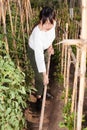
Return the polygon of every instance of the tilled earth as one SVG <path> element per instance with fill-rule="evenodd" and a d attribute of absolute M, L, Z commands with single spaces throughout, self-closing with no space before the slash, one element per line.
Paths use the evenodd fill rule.
<path fill-rule="evenodd" d="M 59 85 L 57 84 L 59 83 L 55 83 L 54 78 L 51 78 L 50 87 L 50 92 L 53 96 L 53 98 L 51 99 L 46 99 L 45 109 L 44 118 L 43 126 L 43 130 L 68 130 L 65 128 L 61 128 L 59 127 L 59 123 L 63 121 L 63 114 L 64 100 L 62 98 L 63 94 L 63 90 L 64 90 L 63 86 Z M 26 110 L 25 112 L 25 116 L 27 121 L 27 127 L 28 129 L 26 130 L 39 130 L 40 116 L 41 113 L 36 110 L 36 104 L 35 106 L 36 101 L 36 97 L 33 95 L 31 95 L 30 99 L 29 106 Z M 84 100 L 83 113 L 85 116 L 85 122 L 83 122 L 83 126 L 86 127 L 87 127 L 87 88 L 86 86 Z M 71 76 L 70 80 L 71 82 L 70 81 L 71 85 L 73 81 L 73 75 L 72 73 L 74 72 L 71 72 Z M 87 82 L 86 83 L 87 85 Z"/>
<path fill-rule="evenodd" d="M 63 87 L 59 86 L 57 85 L 59 84 L 53 83 L 52 83 L 50 88 L 50 92 L 53 96 L 53 98 L 51 99 L 46 99 L 45 110 L 44 119 L 43 126 L 43 130 L 67 130 L 64 128 L 60 128 L 59 125 L 60 122 L 63 121 L 63 115 L 62 113 L 64 105 L 63 99 L 60 97 L 62 97 Z M 40 110 L 39 113 L 36 109 L 36 104 L 35 106 L 36 99 L 34 95 L 31 95 L 30 99 L 30 103 L 28 104 L 30 104 L 28 109 L 26 109 L 25 113 L 26 121 L 27 119 L 28 130 L 39 130 L 40 114 Z"/>

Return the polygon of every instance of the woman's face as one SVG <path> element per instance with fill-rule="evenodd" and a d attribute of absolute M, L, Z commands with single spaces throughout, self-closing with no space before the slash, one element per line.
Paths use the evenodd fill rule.
<path fill-rule="evenodd" d="M 50 30 L 53 26 L 53 25 L 49 20 L 49 19 L 42 25 L 44 30 L 46 31 Z"/>

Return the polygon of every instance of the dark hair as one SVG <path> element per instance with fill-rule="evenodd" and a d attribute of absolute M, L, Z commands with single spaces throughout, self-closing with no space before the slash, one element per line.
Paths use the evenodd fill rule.
<path fill-rule="evenodd" d="M 53 22 L 54 18 L 55 20 L 55 13 L 52 8 L 48 7 L 43 7 L 43 8 L 40 12 L 39 18 L 40 18 L 41 21 L 42 19 L 42 24 L 44 24 L 47 20 L 48 18 L 51 24 L 53 24 Z"/>

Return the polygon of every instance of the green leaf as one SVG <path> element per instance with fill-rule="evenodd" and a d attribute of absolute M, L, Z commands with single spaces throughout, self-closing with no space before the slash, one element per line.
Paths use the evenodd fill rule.
<path fill-rule="evenodd" d="M 9 115 L 10 111 L 11 113 L 11 108 L 7 108 L 7 111 L 6 109 L 5 114 L 6 116 Z"/>
<path fill-rule="evenodd" d="M 0 111 L 4 111 L 4 107 L 1 103 L 0 106 Z"/>
<path fill-rule="evenodd" d="M 22 86 L 20 90 L 17 90 L 22 94 L 26 94 L 25 88 L 23 87 Z"/>

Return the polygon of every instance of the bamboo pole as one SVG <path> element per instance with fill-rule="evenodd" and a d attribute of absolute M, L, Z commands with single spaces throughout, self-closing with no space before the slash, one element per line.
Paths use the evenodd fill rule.
<path fill-rule="evenodd" d="M 0 3 L 0 26 L 1 24 L 1 16 L 2 18 L 1 12 L 2 14 L 1 7 L 1 0 Z"/>
<path fill-rule="evenodd" d="M 66 23 L 66 30 L 65 35 L 65 39 L 68 39 L 68 23 Z"/>
<path fill-rule="evenodd" d="M 78 78 L 79 74 L 78 76 L 79 68 L 79 64 L 80 60 L 79 57 L 80 53 L 80 50 L 77 46 L 77 51 L 76 62 L 75 67 L 74 80 L 73 89 L 72 100 L 71 109 L 71 113 L 74 112 L 75 99 L 77 94 L 76 95 L 77 91 L 77 86 Z"/>
<path fill-rule="evenodd" d="M 77 120 L 76 122 L 77 114 L 77 87 L 78 79 L 79 73 L 78 75 L 79 70 L 80 56 L 80 48 L 77 47 L 77 51 L 76 60 L 75 69 L 74 78 L 73 91 L 72 98 L 71 109 L 71 113 L 75 112 L 74 113 L 74 130 L 76 130 L 76 124 Z"/>
<path fill-rule="evenodd" d="M 83 108 L 84 97 L 85 85 L 85 79 L 86 65 L 86 45 L 83 45 L 81 52 L 82 50 L 81 54 L 82 52 L 81 56 L 81 60 L 80 71 L 80 82 L 79 95 L 78 109 L 77 118 L 77 130 L 81 130 L 82 126 L 81 127 L 82 122 L 82 118 Z"/>
<path fill-rule="evenodd" d="M 63 73 L 63 69 L 64 65 L 63 66 L 64 62 L 64 51 L 65 47 L 63 43 L 62 47 L 62 51 L 61 62 L 61 73 Z M 68 37 L 68 23 L 66 23 L 66 30 L 64 35 L 63 33 L 63 38 L 64 40 L 64 36 L 66 40 Z M 59 24 L 60 26 L 60 23 Z"/>
<path fill-rule="evenodd" d="M 14 31 L 13 26 L 12 17 L 11 12 L 9 0 L 7 0 L 8 4 L 8 8 L 10 20 L 11 28 L 12 34 L 14 37 L 14 32 L 13 29 Z"/>
<path fill-rule="evenodd" d="M 13 46 L 16 53 L 15 54 L 17 65 L 18 69 L 19 67 L 19 61 L 17 53 L 17 48 L 16 44 L 15 39 L 14 40 L 15 34 L 13 24 L 12 18 L 10 5 L 9 0 L 7 0 L 8 6 L 9 15 L 10 19 L 11 28 L 13 39 Z"/>
<path fill-rule="evenodd" d="M 21 2 L 22 1 L 18 0 L 18 2 L 20 13 L 21 26 L 21 28 L 23 39 L 24 52 L 24 57 L 26 62 L 27 60 L 26 50 L 25 39 L 25 35 L 24 32 L 25 34 L 24 30 L 24 26 L 23 15 L 24 17 L 23 11 L 23 7 L 21 6 Z M 28 66 L 26 66 L 27 71 L 28 70 Z"/>
<path fill-rule="evenodd" d="M 77 130 L 81 130 L 82 126 L 82 120 L 83 106 L 84 98 L 85 84 L 85 80 L 86 66 L 86 47 L 87 43 L 85 44 L 83 44 L 81 52 L 81 58 L 80 73 L 80 81 L 79 96 L 78 106 L 77 119 Z M 82 27 L 81 34 L 81 38 L 85 40 L 86 38 L 87 40 L 87 0 L 82 0 Z"/>
<path fill-rule="evenodd" d="M 67 104 L 68 100 L 69 87 L 69 76 L 70 66 L 71 62 L 70 64 L 71 59 L 70 56 L 71 49 L 69 47 L 68 49 L 68 53 L 67 66 L 67 71 L 66 84 L 66 89 L 65 100 L 65 104 Z"/>
<path fill-rule="evenodd" d="M 64 88 L 66 88 L 66 74 L 67 62 L 67 46 L 65 46 L 65 51 L 64 64 Z"/>
<path fill-rule="evenodd" d="M 67 69 L 66 71 L 67 67 L 67 46 L 62 45 L 64 46 L 65 54 L 65 58 L 64 71 L 64 88 L 66 88 L 66 75 Z M 65 39 L 69 38 L 68 37 L 68 23 L 66 23 L 66 28 L 65 35 Z"/>
<path fill-rule="evenodd" d="M 32 10 L 30 0 L 27 0 L 28 9 L 27 7 L 28 11 L 29 15 L 28 13 L 29 18 L 30 18 L 32 14 Z"/>
<path fill-rule="evenodd" d="M 17 25 L 17 20 L 18 16 L 17 18 L 18 13 L 18 9 L 17 4 L 16 2 L 16 14 L 15 19 L 14 30 L 15 34 L 17 30 L 16 31 L 17 27 L 16 29 Z"/>
<path fill-rule="evenodd" d="M 4 10 L 3 4 L 3 0 L 0 1 L 1 7 L 1 13 L 2 17 L 3 27 L 5 38 L 5 47 L 8 54 L 9 54 L 9 49 L 8 42 L 6 34 L 7 34 L 6 29 L 6 22 Z"/>
<path fill-rule="evenodd" d="M 64 43 L 62 46 L 62 50 L 61 63 L 61 74 L 63 74 L 63 71 L 64 67 L 63 69 L 64 65 Z"/>
<path fill-rule="evenodd" d="M 22 33 L 24 46 L 25 46 L 25 43 L 24 32 L 23 19 L 23 12 L 20 0 L 18 0 L 19 10 L 20 8 L 20 14 L 21 26 Z"/>
<path fill-rule="evenodd" d="M 26 20 L 27 31 L 28 37 L 29 35 L 29 24 L 28 13 L 28 9 L 29 11 L 28 6 L 28 0 L 25 2 L 25 8 Z"/>
<path fill-rule="evenodd" d="M 64 51 L 65 47 L 64 49 L 64 44 L 63 43 L 62 48 L 61 61 L 61 74 L 63 74 L 64 68 Z M 64 33 L 63 35 L 63 40 L 64 38 Z"/>

